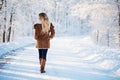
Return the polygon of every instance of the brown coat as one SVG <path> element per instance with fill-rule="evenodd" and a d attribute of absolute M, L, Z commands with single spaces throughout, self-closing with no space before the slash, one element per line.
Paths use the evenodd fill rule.
<path fill-rule="evenodd" d="M 55 32 L 54 27 L 51 22 L 50 30 L 48 34 L 46 33 L 42 33 L 42 25 L 40 24 L 36 24 L 34 25 L 35 33 L 34 37 L 37 41 L 36 46 L 36 48 L 50 48 L 50 38 L 53 38 L 55 36 Z"/>

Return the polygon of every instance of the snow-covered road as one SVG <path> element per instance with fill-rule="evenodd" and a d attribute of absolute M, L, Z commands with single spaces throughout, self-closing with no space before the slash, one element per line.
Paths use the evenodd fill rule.
<path fill-rule="evenodd" d="M 47 59 L 46 71 L 48 71 L 44 74 L 41 74 L 39 71 L 38 53 L 36 47 L 35 49 L 35 45 L 33 45 L 26 47 L 22 50 L 17 51 L 12 54 L 13 55 L 8 55 L 4 56 L 4 59 L 1 59 L 0 62 L 0 80 L 120 80 L 120 51 L 111 49 L 101 48 L 97 46 L 93 45 L 89 37 L 85 38 L 71 37 L 58 37 L 54 39 L 53 38 L 51 45 L 51 49 L 49 49 Z"/>

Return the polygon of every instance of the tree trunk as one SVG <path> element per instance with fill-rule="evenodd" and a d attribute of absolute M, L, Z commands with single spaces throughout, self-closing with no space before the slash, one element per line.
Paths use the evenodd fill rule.
<path fill-rule="evenodd" d="M 3 0 L 1 0 L 2 5 L 3 5 Z M 1 11 L 2 7 L 1 5 L 0 9 Z"/>
<path fill-rule="evenodd" d="M 4 29 L 3 34 L 3 43 L 5 43 L 6 35 L 5 37 L 6 33 Z"/>
<path fill-rule="evenodd" d="M 118 14 L 119 20 L 118 18 L 119 29 L 119 33 L 118 31 L 119 35 L 118 33 L 119 39 L 119 48 L 120 46 L 120 9 L 119 0 L 116 0 L 116 1 L 118 8 Z"/>
<path fill-rule="evenodd" d="M 14 28 L 12 31 L 12 42 L 14 39 Z"/>
<path fill-rule="evenodd" d="M 109 41 L 110 37 L 109 34 L 110 36 L 109 30 L 108 28 L 107 34 L 108 44 L 108 48 L 110 45 L 110 39 Z"/>
<path fill-rule="evenodd" d="M 11 27 L 9 27 L 8 32 L 8 37 L 7 42 L 10 42 L 11 34 Z"/>
<path fill-rule="evenodd" d="M 99 30 L 97 30 L 97 44 L 99 44 Z"/>
<path fill-rule="evenodd" d="M 118 14 L 119 18 L 118 22 L 119 26 L 119 48 L 120 46 L 120 5 L 118 4 Z M 118 2 L 119 4 L 119 0 L 117 0 L 117 4 Z"/>
<path fill-rule="evenodd" d="M 118 20 L 119 26 L 119 48 L 120 46 L 120 7 L 118 5 L 119 14 L 118 12 L 119 16 L 119 22 Z"/>
<path fill-rule="evenodd" d="M 6 11 L 7 4 L 6 0 L 4 1 L 5 7 L 5 13 L 4 22 L 6 23 L 4 23 L 3 36 L 3 43 L 7 42 L 6 41 L 6 24 L 7 20 L 6 22 L 7 13 L 7 9 Z"/>
<path fill-rule="evenodd" d="M 8 29 L 8 35 L 7 42 L 10 42 L 11 34 L 12 23 L 13 13 L 11 13 L 10 22 L 10 27 Z"/>

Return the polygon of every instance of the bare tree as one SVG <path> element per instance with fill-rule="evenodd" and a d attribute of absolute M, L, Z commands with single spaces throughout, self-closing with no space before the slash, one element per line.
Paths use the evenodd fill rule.
<path fill-rule="evenodd" d="M 119 20 L 118 19 L 119 26 L 119 48 L 120 46 L 120 6 L 118 4 L 118 6 L 119 14 L 118 12 Z"/>
<path fill-rule="evenodd" d="M 2 8 L 3 4 L 3 0 L 0 0 L 0 11 Z"/>
<path fill-rule="evenodd" d="M 13 13 L 11 13 L 10 22 L 10 27 L 8 29 L 8 33 L 7 42 L 10 42 L 11 34 L 12 23 Z"/>
<path fill-rule="evenodd" d="M 118 12 L 119 20 L 118 18 L 119 30 L 119 48 L 120 46 L 120 3 L 119 5 L 120 1 L 120 0 L 116 0 L 118 7 Z"/>
<path fill-rule="evenodd" d="M 4 0 L 5 8 L 4 12 L 5 11 L 4 23 L 5 21 L 4 25 L 3 34 L 3 42 L 6 42 L 6 19 L 7 21 L 6 17 L 7 13 L 6 7 L 7 9 L 7 2 L 8 1 Z"/>

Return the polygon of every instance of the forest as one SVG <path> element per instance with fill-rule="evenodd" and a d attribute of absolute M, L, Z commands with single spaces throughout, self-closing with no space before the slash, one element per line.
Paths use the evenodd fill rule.
<path fill-rule="evenodd" d="M 55 25 L 56 33 L 57 33 L 56 36 L 90 36 L 93 42 L 98 45 L 103 46 L 105 46 L 115 48 L 120 48 L 120 0 L 68 0 L 28 0 L 0 0 L 0 43 L 6 43 L 12 41 L 13 41 L 19 37 L 28 36 L 33 36 L 34 32 L 33 26 L 35 23 L 39 23 L 38 19 L 38 15 L 40 12 L 44 12 L 48 14 L 50 18 L 50 21 Z"/>

